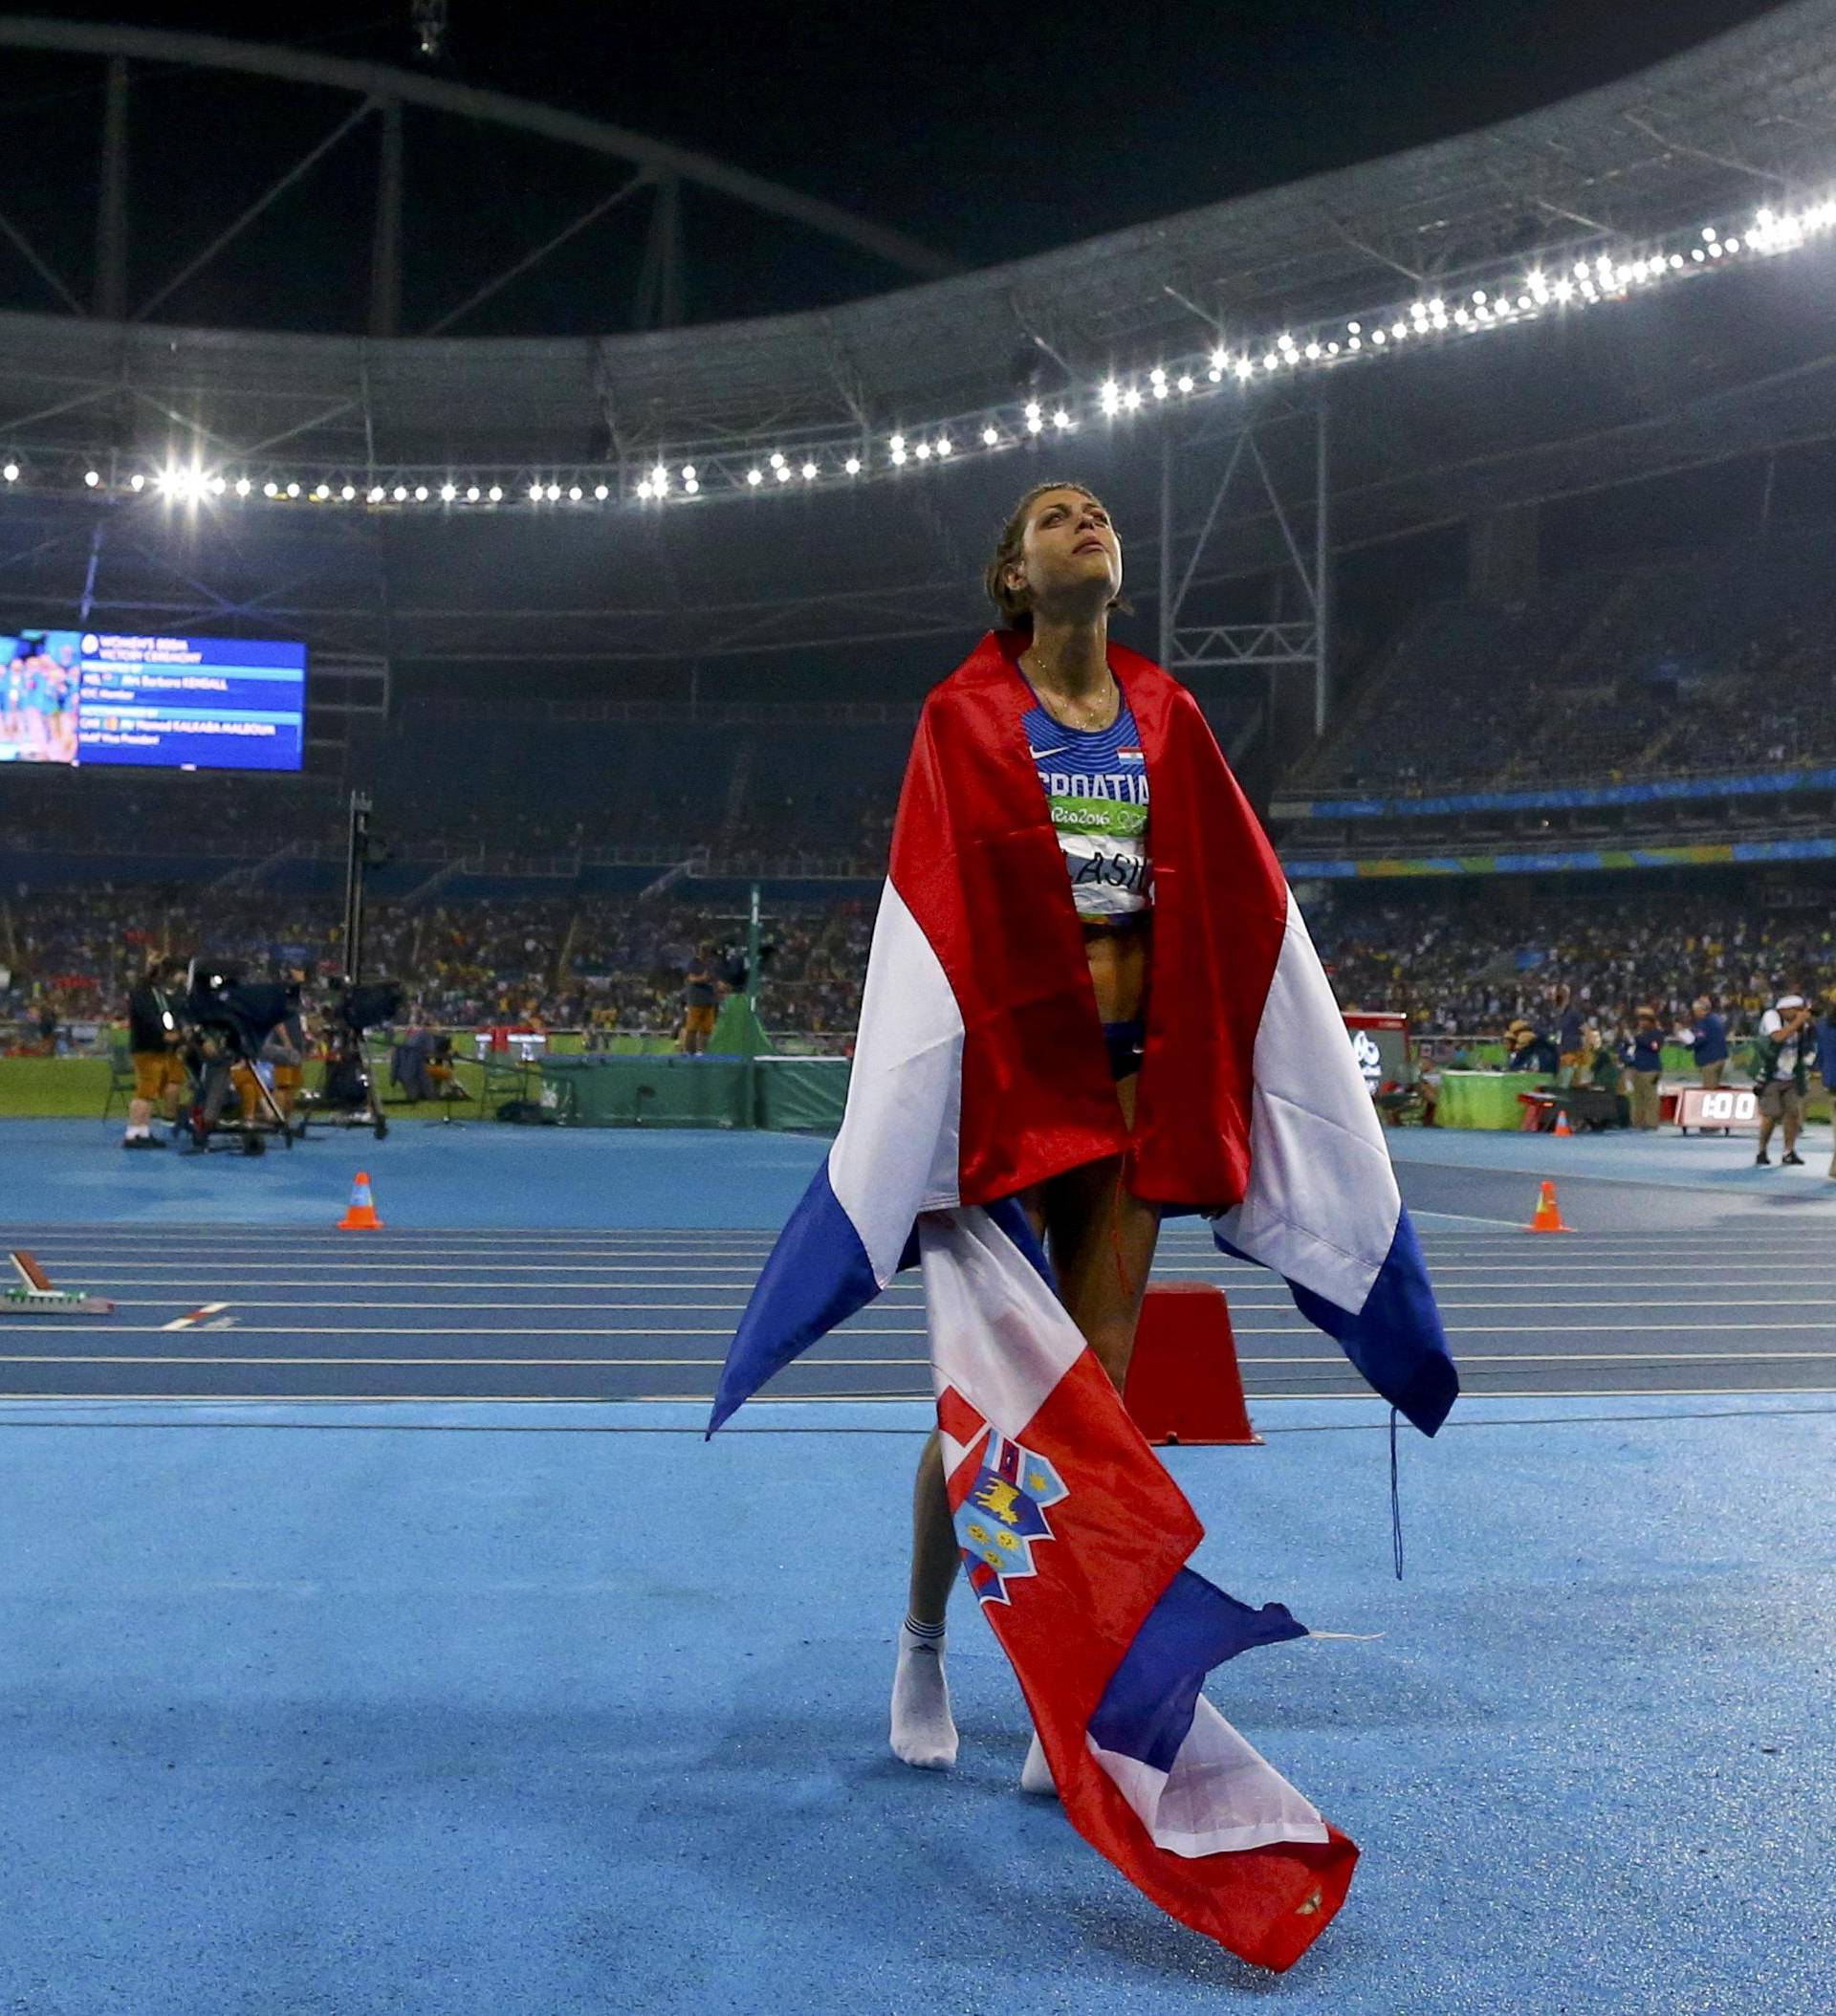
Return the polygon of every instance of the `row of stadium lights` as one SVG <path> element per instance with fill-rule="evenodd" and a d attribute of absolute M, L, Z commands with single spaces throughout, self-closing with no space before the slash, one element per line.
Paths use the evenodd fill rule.
<path fill-rule="evenodd" d="M 1463 301 L 1430 296 L 1367 323 L 1354 318 L 1299 339 L 1291 331 L 1235 356 L 1222 346 L 1176 370 L 1154 365 L 1143 385 L 1107 378 L 1095 393 L 1097 411 L 1106 419 L 1234 382 L 1238 385 L 1409 345 L 1427 337 L 1457 336 L 1529 319 L 1549 308 L 1572 310 L 1628 296 L 1633 290 L 1741 254 L 1788 252 L 1836 224 L 1836 198 L 1784 216 L 1761 208 L 1743 238 L 1706 225 L 1688 247 L 1618 261 L 1604 253 L 1552 278 L 1538 271 L 1499 294 L 1475 287 Z M 281 502 L 501 505 L 508 494 L 499 483 L 332 484 L 270 480 L 258 485 L 263 498 Z M 1030 400 L 1016 421 L 989 414 L 967 424 L 987 451 L 1078 428 L 1073 401 L 1054 405 Z M 124 488 L 191 501 L 231 493 L 246 500 L 258 488 L 247 474 L 232 480 L 195 467 L 131 474 Z M 807 453 L 799 462 L 780 449 L 732 479 L 753 493 L 819 481 L 824 468 Z M 945 426 L 927 435 L 889 434 L 885 461 L 893 468 L 951 460 L 959 448 Z M 695 463 L 684 463 L 676 472 L 661 460 L 634 483 L 634 497 L 645 502 L 702 493 L 705 478 Z M 531 504 L 606 502 L 612 493 L 609 483 L 530 482 L 524 493 Z M 838 464 L 842 476 L 857 479 L 867 467 L 863 454 L 851 452 Z M 0 470 L 8 486 L 21 480 L 20 464 L 9 459 Z M 82 479 L 91 492 L 104 487 L 102 472 L 90 468 Z"/>

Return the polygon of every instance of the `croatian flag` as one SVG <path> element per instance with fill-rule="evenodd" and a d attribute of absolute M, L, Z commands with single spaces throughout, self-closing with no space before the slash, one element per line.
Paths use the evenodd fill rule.
<path fill-rule="evenodd" d="M 1055 1295 L 1016 1194 L 1060 1171 L 1127 1152 L 1134 1188 L 1175 1211 L 1206 1200 L 1219 1246 L 1279 1271 L 1308 1319 L 1336 1338 L 1366 1380 L 1430 1435 L 1451 1408 L 1458 1383 L 1374 1111 L 1323 972 L 1276 863 L 1189 695 L 1145 660 L 1110 647 L 1140 726 L 1156 822 L 1154 976 L 1134 1131 L 1126 1130 L 1104 1058 L 1081 935 L 1020 725 L 1026 698 L 1002 632 L 930 698 L 914 745 L 872 944 L 846 1112 L 839 1134 L 768 1259 L 728 1353 L 710 1433 L 797 1355 L 875 1297 L 903 1266 L 923 1263 L 945 1476 L 970 1583 L 1018 1676 L 1068 1817 L 1084 1836 L 1167 1911 L 1259 1965 L 1290 1966 L 1343 1902 L 1358 1852 L 1200 1696 L 1205 1674 L 1237 1652 L 1307 1633 L 1280 1605 L 1242 1605 L 1186 1567 L 1203 1530 Z"/>

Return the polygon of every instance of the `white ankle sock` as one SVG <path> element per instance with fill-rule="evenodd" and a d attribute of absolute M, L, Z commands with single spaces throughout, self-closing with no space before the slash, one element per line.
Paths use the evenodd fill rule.
<path fill-rule="evenodd" d="M 1057 1788 L 1037 1730 L 1033 1735 L 1028 1753 L 1023 1764 L 1020 1782 L 1021 1789 L 1028 1794 L 1057 1798 Z"/>
<path fill-rule="evenodd" d="M 946 1640 L 941 1628 L 913 1630 L 908 1622 L 901 1627 L 891 1707 L 890 1745 L 896 1757 L 917 1768 L 947 1769 L 956 1762 L 958 1742 L 943 1662 Z"/>

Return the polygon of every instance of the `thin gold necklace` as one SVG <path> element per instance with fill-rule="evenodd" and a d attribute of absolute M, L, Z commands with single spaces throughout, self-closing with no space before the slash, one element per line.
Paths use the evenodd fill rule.
<path fill-rule="evenodd" d="M 1112 671 L 1108 675 L 1108 689 L 1098 702 L 1076 702 L 1055 693 L 1050 700 L 1036 679 L 1031 683 L 1043 707 L 1062 725 L 1075 728 L 1081 726 L 1087 728 L 1093 725 L 1097 716 L 1110 712 L 1112 695 L 1120 695 Z M 1058 711 L 1061 708 L 1083 708 L 1090 718 L 1084 723 L 1063 721 Z M 1028 658 L 1034 655 L 1030 646 L 1020 657 L 1023 668 Z M 1035 670 L 1039 670 L 1036 660 Z"/>

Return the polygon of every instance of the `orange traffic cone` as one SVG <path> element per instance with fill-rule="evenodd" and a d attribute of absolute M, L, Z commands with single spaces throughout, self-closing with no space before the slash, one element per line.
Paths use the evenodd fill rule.
<path fill-rule="evenodd" d="M 336 1229 L 346 1230 L 383 1229 L 383 1223 L 378 1216 L 374 1205 L 370 1181 L 367 1173 L 360 1172 L 356 1176 L 349 1207 Z"/>
<path fill-rule="evenodd" d="M 1558 1117 L 1552 1131 L 1554 1135 L 1561 1137 L 1571 1137 L 1574 1131 L 1570 1124 L 1566 1107 L 1558 1108 Z"/>
<path fill-rule="evenodd" d="M 1555 1184 L 1546 1180 L 1541 1183 L 1539 1199 L 1531 1222 L 1526 1228 L 1529 1232 L 1540 1234 L 1566 1233 L 1573 1230 L 1563 1222 L 1560 1215 Z"/>

